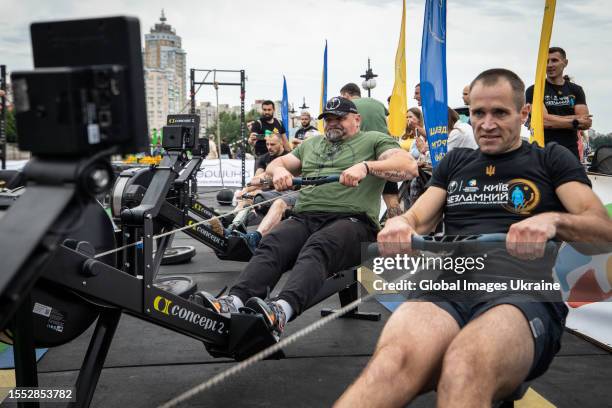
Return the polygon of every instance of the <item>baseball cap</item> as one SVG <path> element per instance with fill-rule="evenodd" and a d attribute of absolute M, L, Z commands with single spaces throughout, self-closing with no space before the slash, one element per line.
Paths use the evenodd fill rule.
<path fill-rule="evenodd" d="M 358 111 L 354 103 L 350 100 L 346 98 L 337 96 L 339 97 L 334 97 L 328 100 L 326 104 L 322 113 L 318 117 L 318 119 L 323 119 L 325 116 L 330 115 L 341 116 L 339 117 L 345 116 L 350 113 L 358 114 Z"/>

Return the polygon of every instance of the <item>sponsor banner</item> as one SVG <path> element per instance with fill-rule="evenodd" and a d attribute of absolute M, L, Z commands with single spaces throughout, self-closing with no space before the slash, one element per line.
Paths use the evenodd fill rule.
<path fill-rule="evenodd" d="M 242 161 L 237 159 L 216 159 L 214 160 L 203 160 L 200 170 L 197 175 L 197 180 L 198 186 L 219 186 L 242 187 Z M 254 175 L 254 160 L 246 160 L 245 165 L 245 181 L 249 182 Z M 221 175 L 224 179 L 222 184 Z M 221 160 L 221 166 L 219 163 Z"/>
<path fill-rule="evenodd" d="M 566 322 L 566 326 L 612 349 L 612 308 L 612 256 L 608 254 L 592 256 L 582 255 L 568 246 L 560 251 L 556 268 L 557 277 L 564 287 L 563 289 L 569 294 L 568 305 L 570 311 Z M 610 215 L 612 216 L 612 176 L 598 175 L 589 174 L 589 178 L 592 182 L 593 190 L 607 207 Z M 583 302 L 572 299 L 587 291 L 598 295 L 598 302 Z"/>
<path fill-rule="evenodd" d="M 29 160 L 7 160 L 6 163 L 6 169 L 9 170 L 22 170 Z"/>

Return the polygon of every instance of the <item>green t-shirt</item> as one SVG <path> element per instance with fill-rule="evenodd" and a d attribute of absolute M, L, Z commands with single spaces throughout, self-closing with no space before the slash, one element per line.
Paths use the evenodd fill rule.
<path fill-rule="evenodd" d="M 357 98 L 352 100 L 356 107 L 362 119 L 361 122 L 361 131 L 375 131 L 388 134 L 388 129 L 386 119 L 388 112 L 384 105 L 378 100 L 371 98 Z"/>
<path fill-rule="evenodd" d="M 315 177 L 333 175 L 338 175 L 350 167 L 360 162 L 377 160 L 384 151 L 394 148 L 399 148 L 398 143 L 390 136 L 377 132 L 365 132 L 361 131 L 348 140 L 333 144 L 327 141 L 326 137 L 319 135 L 308 138 L 291 153 L 301 161 L 303 177 Z M 348 187 L 336 182 L 301 190 L 294 212 L 323 212 L 366 213 L 378 226 L 378 217 L 380 209 L 380 200 L 385 180 L 368 174 L 356 187 Z"/>

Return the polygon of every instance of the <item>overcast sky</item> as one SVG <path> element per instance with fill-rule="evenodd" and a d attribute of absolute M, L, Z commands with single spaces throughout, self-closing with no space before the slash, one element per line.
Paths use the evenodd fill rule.
<path fill-rule="evenodd" d="M 312 113 L 318 111 L 324 41 L 328 40 L 328 97 L 338 93 L 339 88 L 347 82 L 361 82 L 370 56 L 378 84 L 371 96 L 384 100 L 390 95 L 394 78 L 394 61 L 399 33 L 402 2 L 398 0 L 326 0 L 279 1 L 227 0 L 131 0 L 79 0 L 0 0 L 0 64 L 6 64 L 10 71 L 32 67 L 28 25 L 33 21 L 125 14 L 139 17 L 143 36 L 159 18 L 163 7 L 168 21 L 182 38 L 189 68 L 245 69 L 248 77 L 246 93 L 248 107 L 254 99 L 281 99 L 283 74 L 287 79 L 289 99 L 298 110 L 304 96 Z M 461 89 L 482 70 L 493 67 L 504 67 L 516 71 L 528 85 L 532 84 L 535 72 L 544 0 L 449 0 L 447 7 L 447 60 L 449 105 L 461 106 Z M 570 62 L 566 72 L 583 86 L 593 118 L 593 128 L 604 133 L 612 132 L 612 106 L 609 102 L 612 85 L 610 58 L 612 54 L 612 10 L 607 0 L 558 0 L 551 44 L 565 48 Z M 424 0 L 407 0 L 406 27 L 406 46 L 409 105 L 415 105 L 411 90 L 418 81 Z M 238 88 L 226 87 L 219 90 L 220 103 L 239 104 Z M 215 100 L 213 87 L 203 87 L 197 95 L 198 100 Z M 237 77 L 218 77 L 222 80 L 237 81 Z"/>

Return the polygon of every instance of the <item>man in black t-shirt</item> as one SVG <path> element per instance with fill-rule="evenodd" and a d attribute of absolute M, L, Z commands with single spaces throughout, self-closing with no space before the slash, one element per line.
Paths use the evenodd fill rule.
<path fill-rule="evenodd" d="M 240 199 L 243 195 L 247 193 L 254 196 L 259 196 L 260 201 L 266 201 L 280 196 L 282 198 L 263 206 L 258 207 L 255 211 L 265 215 L 256 230 L 242 234 L 236 231 L 235 234 L 239 235 L 243 235 L 253 250 L 257 247 L 261 239 L 277 225 L 282 219 L 287 209 L 291 209 L 294 206 L 297 199 L 297 194 L 285 192 L 278 192 L 274 190 L 266 191 L 261 191 L 259 186 L 260 182 L 260 176 L 263 176 L 268 165 L 277 158 L 287 154 L 283 148 L 280 134 L 274 133 L 266 139 L 267 152 L 259 157 L 256 161 L 256 168 L 255 177 L 249 182 L 253 185 L 244 188 L 243 190 L 236 194 L 236 198 Z M 247 205 L 251 205 L 252 201 L 241 200 L 235 210 L 239 210 Z M 232 234 L 230 231 L 226 231 L 226 235 Z"/>
<path fill-rule="evenodd" d="M 221 142 L 220 149 L 220 154 L 221 158 L 228 159 L 233 159 L 231 149 L 227 141 L 228 140 L 224 138 Z"/>
<path fill-rule="evenodd" d="M 296 131 L 295 135 L 295 139 L 299 140 L 304 141 L 308 136 L 318 134 L 318 131 L 316 127 L 312 125 L 311 121 L 312 119 L 310 113 L 307 111 L 302 111 L 300 117 L 300 121 L 301 127 Z"/>
<path fill-rule="evenodd" d="M 281 134 L 271 134 L 266 141 L 266 153 L 260 156 L 256 162 L 256 171 L 255 176 L 257 176 L 264 172 L 265 172 L 266 168 L 271 161 L 287 153 L 284 149 L 282 143 Z"/>
<path fill-rule="evenodd" d="M 545 143 L 555 142 L 567 148 L 578 157 L 578 130 L 590 129 L 592 123 L 583 88 L 564 77 L 564 70 L 568 63 L 565 51 L 559 47 L 550 47 L 547 65 L 547 76 L 544 91 L 544 129 Z M 526 100 L 529 105 L 533 103 L 534 86 L 532 85 L 526 90 Z"/>
<path fill-rule="evenodd" d="M 273 101 L 267 100 L 262 103 L 262 115 L 260 119 L 253 122 L 251 127 L 251 131 L 249 139 L 249 143 L 253 148 L 256 161 L 258 157 L 267 153 L 266 140 L 266 136 L 270 134 L 279 134 L 281 137 L 282 145 L 287 152 L 291 151 L 287 138 L 284 126 L 281 122 L 274 118 L 275 107 Z"/>
<path fill-rule="evenodd" d="M 470 85 L 470 117 L 479 150 L 458 148 L 448 153 L 434 170 L 431 185 L 405 215 L 390 219 L 377 237 L 382 256 L 399 253 L 412 253 L 412 234 L 429 234 L 443 216 L 447 234 L 507 233 L 504 252 L 511 258 L 501 269 L 509 269 L 527 264 L 529 260 L 543 261 L 547 241 L 553 238 L 570 242 L 592 243 L 598 246 L 612 241 L 612 224 L 602 203 L 591 190 L 589 181 L 579 162 L 569 151 L 554 143 L 543 148 L 520 141 L 520 128 L 529 112 L 524 96 L 524 84 L 516 74 L 502 68 L 482 72 Z M 543 374 L 559 349 L 567 309 L 563 303 L 542 301 L 535 291 L 518 296 L 501 291 L 487 297 L 458 302 L 442 290 L 421 293 L 417 301 L 406 302 L 394 312 L 383 330 L 373 357 L 361 375 L 339 400 L 335 407 L 405 406 L 419 394 L 433 389 L 437 389 L 437 406 L 484 406 L 508 396 L 524 382 Z"/>

